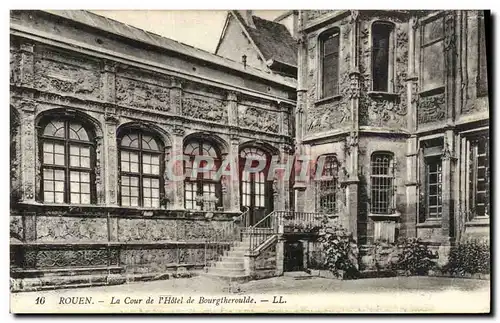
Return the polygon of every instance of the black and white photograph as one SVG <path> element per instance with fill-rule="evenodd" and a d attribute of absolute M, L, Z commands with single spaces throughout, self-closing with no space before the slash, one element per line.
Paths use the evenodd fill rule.
<path fill-rule="evenodd" d="M 10 77 L 10 238 L 10 313 L 332 313 L 491 313 L 491 169 L 490 118 L 492 67 L 492 13 L 488 10 L 330 10 L 9 10 Z"/>

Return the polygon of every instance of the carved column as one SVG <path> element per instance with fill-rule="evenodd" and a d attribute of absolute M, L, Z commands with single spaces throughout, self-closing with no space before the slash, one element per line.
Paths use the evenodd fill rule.
<path fill-rule="evenodd" d="M 178 80 L 174 78 L 172 81 L 170 91 L 170 102 L 171 110 L 173 114 L 182 115 L 182 83 Z"/>
<path fill-rule="evenodd" d="M 444 140 L 442 158 L 442 213 L 441 224 L 443 243 L 449 243 L 451 230 L 450 225 L 450 221 L 452 210 L 454 205 L 453 198 L 453 182 L 452 177 L 453 175 L 452 170 L 456 161 L 455 154 L 454 135 L 452 130 L 447 130 L 444 136 Z"/>
<path fill-rule="evenodd" d="M 449 11 L 445 17 L 445 59 L 446 73 L 445 84 L 446 88 L 445 92 L 446 98 L 446 120 L 448 124 L 452 124 L 455 117 L 455 113 L 454 109 L 455 105 L 455 93 L 456 95 L 455 86 L 456 76 L 455 76 L 457 48 L 456 37 L 455 19 L 456 11 Z"/>
<path fill-rule="evenodd" d="M 229 163 L 231 172 L 231 176 L 227 177 L 226 175 L 226 182 L 228 193 L 228 202 L 227 204 L 230 212 L 240 212 L 240 193 L 239 170 L 239 138 L 235 136 L 231 136 L 230 145 L 230 150 L 227 156 Z"/>
<path fill-rule="evenodd" d="M 116 77 L 116 73 L 117 63 L 110 61 L 105 61 L 103 65 L 101 77 L 102 87 L 102 96 L 104 101 L 111 103 L 116 103 L 116 82 L 115 84 Z"/>
<path fill-rule="evenodd" d="M 234 92 L 230 92 L 227 94 L 227 98 L 228 124 L 231 126 L 237 126 L 238 124 L 238 111 L 237 94 Z"/>
<path fill-rule="evenodd" d="M 22 193 L 22 202 L 34 202 L 36 196 L 35 191 L 35 187 L 40 185 L 36 185 L 36 169 L 37 165 L 36 161 L 37 155 L 36 142 L 35 119 L 36 103 L 31 99 L 24 99 L 19 103 L 22 113 L 20 124 L 20 134 L 21 142 L 20 146 L 21 152 L 21 171 Z"/>
<path fill-rule="evenodd" d="M 305 155 L 305 148 L 302 143 L 305 126 L 305 111 L 307 108 L 307 92 L 306 75 L 308 67 L 307 62 L 307 46 L 306 35 L 301 31 L 297 41 L 298 43 L 298 71 L 297 104 L 295 108 L 295 150 L 297 155 Z M 300 180 L 296 180 L 294 184 L 295 198 L 295 211 L 301 212 L 305 211 L 305 203 L 307 182 Z M 303 11 L 299 15 L 300 25 L 302 22 Z"/>
<path fill-rule="evenodd" d="M 408 237 L 416 237 L 417 210 L 418 211 L 417 205 L 419 200 L 418 195 L 418 141 L 415 133 L 417 129 L 417 113 L 418 91 L 418 78 L 416 73 L 415 50 L 415 37 L 418 26 L 416 18 L 412 17 L 409 22 L 408 49 L 408 78 L 406 79 L 407 89 L 408 115 L 407 123 L 408 129 L 413 135 L 407 139 L 407 152 L 406 156 L 407 172 L 405 183 L 406 191 L 406 213 L 401 220 L 400 236 Z"/>
<path fill-rule="evenodd" d="M 281 102 L 278 102 L 279 120 L 279 133 L 287 136 L 292 134 L 289 131 L 289 119 L 288 108 L 285 103 Z"/>
<path fill-rule="evenodd" d="M 273 183 L 274 205 L 274 210 L 286 210 L 290 209 L 289 200 L 289 174 L 286 169 L 281 169 L 275 172 L 274 177 Z M 287 165 L 290 159 L 294 157 L 294 156 L 290 154 L 293 150 L 288 144 L 281 144 L 279 148 L 279 165 Z"/>
<path fill-rule="evenodd" d="M 107 187 L 106 194 L 106 205 L 119 205 L 118 194 L 118 184 L 121 180 L 118 177 L 118 164 L 117 133 L 117 126 L 119 121 L 116 108 L 109 106 L 105 108 L 105 138 L 104 142 L 105 148 L 105 186 Z"/>
<path fill-rule="evenodd" d="M 20 45 L 20 57 L 19 68 L 20 75 L 19 79 L 20 79 L 21 86 L 30 87 L 34 87 L 34 48 L 35 48 L 34 44 L 22 42 Z"/>
<path fill-rule="evenodd" d="M 177 210 L 185 208 L 184 201 L 184 172 L 183 151 L 183 144 L 184 136 L 185 132 L 183 128 L 179 126 L 175 126 L 173 131 L 172 150 L 172 154 L 171 158 L 175 159 L 171 165 L 172 171 L 175 176 L 171 183 L 171 189 L 173 193 L 173 199 L 172 208 Z"/>

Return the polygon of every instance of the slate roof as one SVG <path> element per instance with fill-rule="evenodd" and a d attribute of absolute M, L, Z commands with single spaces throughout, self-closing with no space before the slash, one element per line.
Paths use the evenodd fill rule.
<path fill-rule="evenodd" d="M 246 24 L 241 14 L 236 11 L 232 11 L 244 26 L 246 30 L 263 55 L 266 60 L 275 60 L 296 67 L 297 65 L 297 57 L 298 47 L 296 41 L 285 26 L 277 22 L 266 20 L 256 16 L 252 16 L 256 29 Z"/>
<path fill-rule="evenodd" d="M 283 77 L 279 75 L 270 74 L 248 66 L 244 68 L 241 62 L 237 62 L 195 47 L 155 34 L 127 24 L 84 10 L 43 10 L 43 11 L 54 15 L 72 20 L 98 29 L 124 37 L 152 45 L 157 46 L 170 51 L 178 53 L 238 71 L 289 86 L 295 87 L 295 81 L 290 78 Z"/>

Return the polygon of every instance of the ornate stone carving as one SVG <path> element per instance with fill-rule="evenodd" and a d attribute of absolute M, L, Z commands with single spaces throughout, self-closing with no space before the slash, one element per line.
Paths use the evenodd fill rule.
<path fill-rule="evenodd" d="M 173 129 L 173 133 L 177 136 L 184 136 L 185 132 L 184 128 L 183 128 L 179 126 L 175 126 Z"/>
<path fill-rule="evenodd" d="M 177 240 L 177 226 L 174 220 L 141 219 L 120 219 L 118 227 L 118 235 L 121 241 L 144 241 Z"/>
<path fill-rule="evenodd" d="M 136 108 L 166 112 L 170 112 L 170 90 L 167 88 L 139 81 L 118 77 L 116 80 L 116 102 L 121 105 Z"/>
<path fill-rule="evenodd" d="M 388 127 L 392 126 L 401 127 L 406 127 L 406 119 L 407 109 L 406 105 L 400 103 L 393 99 L 373 99 L 369 101 L 368 114 L 368 120 L 363 124 L 372 126 L 383 127 Z"/>
<path fill-rule="evenodd" d="M 67 217 L 37 217 L 37 240 L 46 242 L 51 241 L 108 241 L 108 236 L 106 218 L 89 218 Z"/>
<path fill-rule="evenodd" d="M 306 11 L 305 11 L 307 15 L 307 19 L 309 20 L 313 20 L 320 17 L 325 16 L 334 12 L 336 11 L 332 10 L 308 10 Z"/>
<path fill-rule="evenodd" d="M 107 266 L 109 261 L 107 249 L 89 249 L 84 250 L 41 250 L 36 253 L 36 266 L 39 268 L 66 267 L 84 267 Z M 116 264 L 117 260 L 117 250 L 113 250 L 110 258 L 115 258 L 113 262 Z"/>
<path fill-rule="evenodd" d="M 100 90 L 101 84 L 99 71 L 93 70 L 88 70 L 78 66 L 74 66 L 63 62 L 56 62 L 44 59 L 37 59 L 35 63 L 35 87 L 41 90 L 58 93 L 66 95 L 73 95 L 79 97 L 92 98 L 96 99 L 101 97 Z"/>
<path fill-rule="evenodd" d="M 313 133 L 330 130 L 347 125 L 351 121 L 350 110 L 346 102 L 331 102 L 323 103 L 309 109 L 307 115 L 307 133 Z"/>
<path fill-rule="evenodd" d="M 279 123 L 278 112 L 259 109 L 242 105 L 238 106 L 238 124 L 242 127 L 249 128 L 254 130 L 258 130 L 267 132 L 278 133 L 279 129 Z"/>
<path fill-rule="evenodd" d="M 228 112 L 223 100 L 210 97 L 206 97 L 189 93 L 185 93 L 182 104 L 182 112 L 184 116 L 212 121 L 215 121 L 227 124 L 228 120 Z"/>
<path fill-rule="evenodd" d="M 419 100 L 417 110 L 417 119 L 419 124 L 423 124 L 438 121 L 444 120 L 446 116 L 445 95 L 444 93 L 432 96 L 422 97 Z"/>

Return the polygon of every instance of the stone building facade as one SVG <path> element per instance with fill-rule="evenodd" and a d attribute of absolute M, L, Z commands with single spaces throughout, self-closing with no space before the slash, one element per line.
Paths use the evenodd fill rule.
<path fill-rule="evenodd" d="M 293 12 L 282 16 L 298 45 L 296 57 L 275 59 L 287 51 L 266 52 L 267 44 L 247 49 L 267 60 L 247 64 L 231 57 L 241 57 L 242 47 L 229 52 L 232 35 L 221 36 L 218 56 L 85 11 L 12 11 L 10 31 L 11 149 L 11 277 L 24 281 L 18 289 L 42 288 L 56 284 L 91 285 L 121 282 L 136 274 L 179 273 L 203 268 L 242 237 L 235 220 L 244 215 L 251 226 L 273 214 L 293 220 L 296 215 L 311 217 L 327 213 L 352 232 L 362 246 L 380 241 L 393 242 L 399 237 L 418 237 L 445 251 L 458 240 L 473 238 L 488 239 L 490 223 L 489 170 L 489 112 L 484 14 L 478 11 L 392 11 L 318 10 Z M 262 240 L 250 240 L 252 261 L 241 260 L 245 276 L 257 271 L 257 277 L 282 274 L 284 268 L 306 268 L 315 249 L 313 237 L 303 234 L 265 233 Z M 299 155 L 312 161 L 308 177 L 246 177 L 240 167 L 250 155 L 283 166 Z M 215 181 L 199 176 L 189 180 L 175 180 L 168 166 L 181 175 L 199 155 L 213 157 L 219 165 L 231 164 L 230 173 Z M 248 13 L 229 13 L 226 26 L 248 28 Z M 301 259 L 303 266 L 286 262 L 288 258 Z M 186 163 L 175 163 L 180 155 L 188 155 Z M 297 78 L 285 76 L 296 67 Z M 234 255 L 247 248 L 240 246 L 232 251 Z"/>
<path fill-rule="evenodd" d="M 418 237 L 437 246 L 448 246 L 461 239 L 473 238 L 488 239 L 490 219 L 489 192 L 489 113 L 484 14 L 478 11 L 396 11 L 316 10 L 301 12 L 299 16 L 299 33 L 296 149 L 315 159 L 323 155 L 331 160 L 333 180 L 325 182 L 311 181 L 295 184 L 296 211 L 325 209 L 339 214 L 341 223 L 354 233 L 361 244 L 371 244 L 379 240 L 393 241 L 398 237 Z"/>
<path fill-rule="evenodd" d="M 200 269 L 215 255 L 217 248 L 237 239 L 232 218 L 242 210 L 239 176 L 224 176 L 217 182 L 198 177 L 191 181 L 174 181 L 165 169 L 170 160 L 180 155 L 212 155 L 219 161 L 231 161 L 236 164 L 249 152 L 283 157 L 292 152 L 296 79 L 267 73 L 197 49 L 85 11 L 11 11 L 10 67 L 11 105 L 11 260 L 12 276 L 18 278 L 92 274 L 94 281 L 85 280 L 82 284 L 109 283 L 110 279 L 124 280 L 124 274 Z M 290 207 L 290 189 L 273 179 L 262 184 L 266 203 L 264 213 Z M 181 162 L 172 167 L 181 174 L 185 165 Z M 36 284 L 52 284 L 38 280 Z"/>

